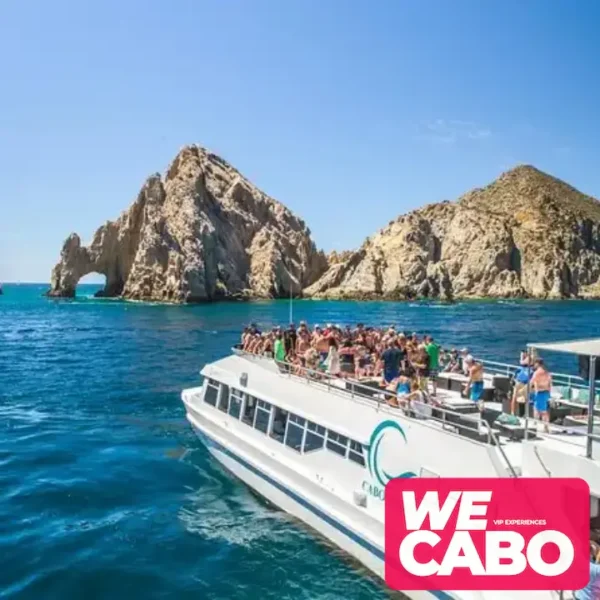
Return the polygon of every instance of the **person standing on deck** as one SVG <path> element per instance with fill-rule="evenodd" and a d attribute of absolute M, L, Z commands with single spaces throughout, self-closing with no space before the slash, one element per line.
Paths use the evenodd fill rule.
<path fill-rule="evenodd" d="M 531 385 L 534 391 L 534 414 L 535 418 L 544 421 L 544 431 L 549 433 L 549 410 L 550 392 L 552 385 L 552 379 L 551 374 L 545 369 L 544 361 L 540 358 L 535 361 L 534 366 L 535 370 L 531 380 Z"/>
<path fill-rule="evenodd" d="M 523 406 L 526 409 L 528 402 L 527 394 L 528 384 L 531 378 L 532 374 L 531 368 L 526 363 L 515 373 L 514 380 L 514 385 L 511 403 L 511 415 L 515 415 L 516 409 L 518 404 Z"/>
<path fill-rule="evenodd" d="M 288 328 L 284 334 L 284 339 L 286 354 L 290 359 L 294 356 L 295 352 L 297 338 L 297 334 L 294 322 L 290 324 Z"/>
<path fill-rule="evenodd" d="M 484 387 L 483 374 L 483 365 L 480 363 L 473 360 L 471 356 L 470 360 L 467 356 L 464 362 L 468 365 L 469 373 L 469 378 L 465 390 L 467 395 L 473 402 L 477 402 L 481 411 L 482 409 L 482 399 Z"/>
<path fill-rule="evenodd" d="M 386 350 L 382 354 L 381 358 L 382 358 L 384 367 L 383 378 L 386 384 L 390 383 L 399 376 L 400 363 L 403 356 L 401 351 L 396 346 L 394 341 L 388 341 Z"/>
<path fill-rule="evenodd" d="M 274 352 L 274 357 L 277 362 L 281 363 L 285 362 L 286 354 L 285 346 L 281 332 L 277 332 L 273 346 Z"/>
<path fill-rule="evenodd" d="M 313 339 L 314 346 L 319 354 L 321 361 L 326 361 L 330 348 L 329 340 L 318 325 L 316 325 L 314 330 Z"/>
<path fill-rule="evenodd" d="M 432 384 L 433 390 L 433 396 L 436 396 L 437 392 L 437 378 L 439 371 L 439 365 L 440 348 L 438 344 L 436 344 L 432 336 L 426 336 L 426 342 L 425 349 L 429 357 L 429 379 Z"/>
<path fill-rule="evenodd" d="M 296 349 L 295 347 L 296 354 L 300 359 L 303 366 L 305 366 L 306 362 L 306 354 L 310 347 L 310 337 L 306 328 L 306 327 L 298 329 L 298 335 L 296 341 Z"/>
<path fill-rule="evenodd" d="M 337 341 L 333 338 L 329 338 L 328 342 L 329 346 L 329 350 L 326 358 L 324 363 L 328 374 L 336 376 L 340 374 L 341 369 L 340 364 L 340 360 Z"/>
<path fill-rule="evenodd" d="M 430 359 L 424 343 L 418 346 L 417 357 L 412 366 L 414 367 L 419 388 L 423 391 L 427 391 L 427 383 L 429 376 L 429 369 Z"/>

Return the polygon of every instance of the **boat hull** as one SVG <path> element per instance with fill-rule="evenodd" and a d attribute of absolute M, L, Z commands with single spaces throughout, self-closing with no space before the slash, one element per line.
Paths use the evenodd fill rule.
<path fill-rule="evenodd" d="M 384 569 L 383 552 L 364 540 L 324 513 L 317 507 L 309 503 L 293 491 L 285 488 L 263 471 L 258 464 L 254 464 L 248 460 L 236 449 L 235 440 L 227 440 L 227 431 L 217 431 L 214 424 L 196 413 L 188 414 L 188 419 L 197 435 L 213 457 L 227 470 L 247 485 L 256 493 L 271 503 L 300 520 L 355 559 L 380 578 L 384 580 Z M 435 591 L 410 591 L 403 594 L 412 600 L 453 600 L 460 597 L 450 593 Z"/>

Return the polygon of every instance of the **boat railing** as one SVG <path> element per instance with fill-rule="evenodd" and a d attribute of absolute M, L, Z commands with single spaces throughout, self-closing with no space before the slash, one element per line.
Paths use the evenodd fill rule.
<path fill-rule="evenodd" d="M 349 378 L 342 378 L 319 371 L 282 361 L 277 361 L 273 358 L 249 353 L 238 348 L 234 348 L 234 353 L 254 361 L 264 361 L 277 366 L 280 374 L 308 385 L 316 386 L 332 394 L 341 396 L 346 398 L 350 397 L 353 401 L 372 406 L 377 410 L 396 411 L 402 411 L 405 415 L 410 416 L 410 410 L 392 405 L 388 400 L 397 399 L 396 394 L 380 387 L 375 388 Z M 435 427 L 438 431 L 463 438 L 467 437 L 473 442 L 497 447 L 512 477 L 516 477 L 517 473 L 504 451 L 496 433 L 481 417 L 481 413 L 462 413 L 433 403 L 427 405 L 431 407 L 429 414 L 418 420 L 422 424 L 431 427 L 432 420 L 442 427 Z"/>
<path fill-rule="evenodd" d="M 484 359 L 477 358 L 478 361 L 482 363 L 485 371 L 491 374 L 497 374 L 512 377 L 521 368 L 520 366 Z M 566 374 L 562 373 L 552 372 L 553 382 L 555 386 L 562 386 L 570 388 L 587 388 L 587 381 L 579 376 Z"/>

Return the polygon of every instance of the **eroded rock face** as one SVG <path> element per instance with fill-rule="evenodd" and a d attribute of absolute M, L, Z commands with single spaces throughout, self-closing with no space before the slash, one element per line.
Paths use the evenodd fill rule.
<path fill-rule="evenodd" d="M 332 265 L 320 279 L 304 291 L 307 296 L 337 298 L 378 298 L 401 299 L 417 297 L 433 297 L 447 299 L 458 297 L 536 297 L 541 298 L 600 297 L 600 203 L 559 180 L 528 166 L 520 166 L 506 173 L 486 188 L 471 191 L 454 203 L 446 202 L 428 206 L 400 217 L 363 244 L 360 249 Z"/>
<path fill-rule="evenodd" d="M 71 297 L 80 278 L 92 271 L 106 275 L 106 286 L 101 295 L 123 297 L 128 299 L 170 301 L 180 303 L 240 297 L 276 297 L 289 295 L 291 285 L 295 294 L 315 281 L 327 268 L 326 256 L 316 249 L 306 225 L 283 205 L 264 194 L 221 158 L 197 146 L 189 146 L 180 151 L 163 179 L 157 174 L 147 180 L 135 202 L 115 221 L 109 221 L 97 230 L 89 246 L 82 247 L 80 237 L 73 233 L 64 243 L 59 262 L 52 271 L 50 296 Z"/>

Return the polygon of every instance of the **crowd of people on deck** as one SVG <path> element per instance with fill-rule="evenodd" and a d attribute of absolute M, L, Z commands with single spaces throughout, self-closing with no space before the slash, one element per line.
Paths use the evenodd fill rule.
<path fill-rule="evenodd" d="M 462 373 L 466 380 L 464 395 L 477 403 L 482 400 L 484 388 L 484 365 L 473 358 L 468 349 L 443 349 L 431 335 L 420 335 L 397 330 L 394 325 L 387 327 L 371 327 L 360 323 L 355 327 L 327 324 L 310 326 L 302 320 L 297 328 L 293 323 L 285 328 L 278 326 L 263 332 L 254 323 L 244 329 L 241 339 L 241 348 L 250 353 L 270 356 L 298 375 L 318 377 L 323 373 L 336 377 L 379 381 L 382 386 L 395 395 L 391 402 L 401 405 L 410 400 L 427 400 L 436 397 L 438 372 Z M 535 417 L 548 423 L 552 379 L 542 360 L 534 354 L 523 351 L 520 357 L 520 368 L 514 376 L 511 398 L 511 413 L 523 413 L 527 400 L 527 389 L 530 395 L 528 402 L 533 405 Z"/>
<path fill-rule="evenodd" d="M 395 393 L 397 403 L 413 400 L 424 400 L 437 395 L 437 376 L 440 371 L 463 373 L 467 379 L 465 394 L 474 401 L 481 400 L 483 389 L 483 365 L 473 359 L 467 348 L 444 350 L 431 335 L 421 335 L 398 331 L 394 325 L 384 328 L 370 327 L 360 323 L 355 327 L 328 324 L 323 327 L 317 324 L 311 328 L 302 320 L 297 328 L 293 323 L 286 328 L 274 327 L 269 332 L 261 332 L 254 323 L 243 330 L 241 342 L 242 349 L 250 353 L 272 356 L 277 361 L 287 365 L 297 374 L 316 376 L 324 372 L 331 376 L 361 380 L 379 380 L 387 390 Z"/>

